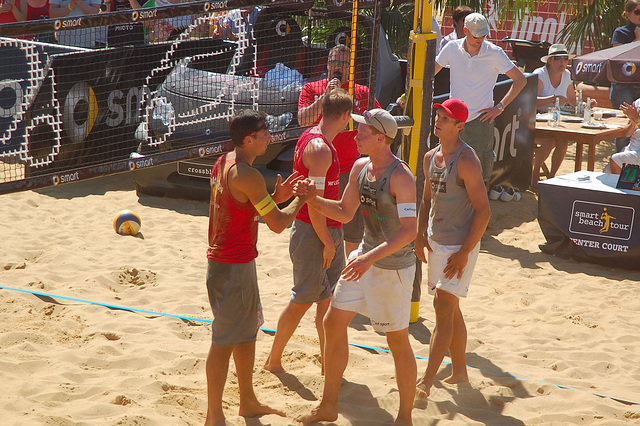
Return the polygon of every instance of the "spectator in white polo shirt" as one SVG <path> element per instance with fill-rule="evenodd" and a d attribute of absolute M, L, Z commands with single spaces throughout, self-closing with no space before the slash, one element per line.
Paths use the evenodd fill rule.
<path fill-rule="evenodd" d="M 493 149 L 494 141 L 494 121 L 515 98 L 526 84 L 526 77 L 513 63 L 501 48 L 486 40 L 490 32 L 488 20 L 480 13 L 471 13 L 465 17 L 464 38 L 448 42 L 436 57 L 436 75 L 444 66 L 450 66 L 450 97 L 462 100 L 468 105 L 469 116 L 460 137 L 475 150 L 481 162 L 484 182 L 488 188 L 495 156 Z M 494 105 L 493 90 L 499 74 L 505 74 L 513 80 L 513 84 L 502 99 Z"/>

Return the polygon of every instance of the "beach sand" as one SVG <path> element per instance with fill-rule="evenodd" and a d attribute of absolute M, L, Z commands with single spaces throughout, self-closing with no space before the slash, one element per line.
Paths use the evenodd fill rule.
<path fill-rule="evenodd" d="M 204 284 L 208 205 L 204 203 L 136 195 L 131 173 L 45 189 L 0 196 L 0 260 L 0 384 L 0 424 L 9 425 L 202 425 L 206 414 L 205 360 L 209 347 L 211 313 Z M 429 399 L 417 401 L 413 417 L 416 425 L 445 424 L 599 424 L 640 424 L 640 340 L 637 333 L 640 314 L 640 273 L 560 259 L 542 253 L 537 246 L 545 241 L 537 222 L 537 197 L 528 191 L 519 202 L 491 201 L 493 216 L 485 236 L 468 297 L 460 302 L 468 327 L 467 359 L 471 383 L 457 386 L 436 382 Z M 259 399 L 286 412 L 287 418 L 271 415 L 256 419 L 238 418 L 238 391 L 232 362 L 223 404 L 230 425 L 288 425 L 316 405 L 323 386 L 313 315 L 309 311 L 285 351 L 284 363 L 287 373 L 276 376 L 261 369 L 273 341 L 272 331 L 258 333 L 254 382 Z M 394 369 L 384 336 L 373 331 L 367 319 L 358 315 L 349 329 L 349 341 L 366 347 L 352 346 L 341 392 L 337 425 L 390 425 L 399 405 Z M 260 224 L 257 265 L 266 329 L 274 329 L 279 315 L 288 300 L 292 283 L 287 230 L 278 236 Z M 435 320 L 431 297 L 424 289 L 419 321 L 408 328 L 420 375 L 424 371 Z M 143 218 L 139 236 L 120 236 L 113 231 L 112 218 L 121 209 L 133 209 Z M 612 149 L 610 144 L 599 146 L 597 171 Z M 573 171 L 573 145 L 559 174 Z M 444 366 L 438 378 L 445 378 L 450 369 Z"/>

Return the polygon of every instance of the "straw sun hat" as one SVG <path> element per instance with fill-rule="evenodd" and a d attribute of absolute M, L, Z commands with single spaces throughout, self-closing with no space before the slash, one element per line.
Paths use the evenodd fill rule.
<path fill-rule="evenodd" d="M 542 56 L 540 59 L 541 62 L 546 63 L 550 57 L 557 56 L 568 56 L 570 60 L 576 55 L 569 54 L 567 49 L 564 44 L 554 44 L 549 47 L 548 55 Z"/>

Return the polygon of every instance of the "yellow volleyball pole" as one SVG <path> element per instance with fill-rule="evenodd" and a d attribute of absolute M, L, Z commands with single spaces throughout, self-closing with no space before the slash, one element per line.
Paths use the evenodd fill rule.
<path fill-rule="evenodd" d="M 414 121 L 414 125 L 408 137 L 408 154 L 405 158 L 414 175 L 420 176 L 419 157 L 421 144 L 426 147 L 427 139 L 429 134 L 431 121 L 431 104 L 433 96 L 432 82 L 435 66 L 435 49 L 436 33 L 432 31 L 432 0 L 416 0 L 414 18 L 414 28 L 410 35 L 411 46 L 410 50 L 408 88 L 405 107 L 405 114 L 412 117 Z"/>
<path fill-rule="evenodd" d="M 350 56 L 349 79 L 349 85 L 348 90 L 352 97 L 352 99 L 355 95 L 355 66 L 356 44 L 357 19 L 358 11 L 358 0 L 353 0 L 352 11 L 351 31 L 350 46 Z M 350 120 L 349 125 L 349 130 L 353 130 L 354 128 L 353 120 Z"/>
<path fill-rule="evenodd" d="M 416 178 L 418 203 L 420 202 L 425 184 L 425 178 L 422 166 L 422 159 L 428 150 L 428 140 L 431 124 L 431 107 L 433 96 L 433 80 L 435 68 L 436 33 L 432 31 L 432 0 L 415 0 L 414 27 L 410 34 L 411 46 L 409 50 L 408 73 L 408 86 L 405 107 L 405 114 L 413 118 L 414 124 L 409 134 L 403 141 L 403 156 Z M 416 322 L 419 318 L 419 306 L 421 294 L 422 266 L 420 261 L 416 259 L 416 274 L 414 278 L 413 292 L 411 302 L 410 323 Z"/>

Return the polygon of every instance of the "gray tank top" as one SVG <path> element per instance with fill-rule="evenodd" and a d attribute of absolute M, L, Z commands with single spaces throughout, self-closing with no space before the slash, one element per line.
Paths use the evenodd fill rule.
<path fill-rule="evenodd" d="M 458 159 L 464 149 L 472 149 L 464 141 L 461 146 L 450 161 L 442 168 L 435 166 L 435 155 L 442 147 L 438 146 L 428 165 L 428 174 L 431 191 L 431 206 L 429 218 L 428 235 L 437 243 L 443 245 L 462 245 L 468 234 L 475 212 L 463 182 L 458 176 L 457 167 Z"/>
<path fill-rule="evenodd" d="M 389 239 L 400 227 L 396 201 L 390 190 L 390 180 L 392 172 L 401 161 L 396 159 L 385 171 L 382 177 L 375 181 L 370 181 L 367 177 L 367 169 L 370 161 L 363 168 L 358 177 L 358 183 L 361 207 L 364 220 L 365 229 L 363 241 L 363 251 L 366 253 Z M 416 260 L 412 242 L 403 247 L 396 252 L 374 263 L 377 268 L 392 270 L 399 270 L 414 265 Z"/>

